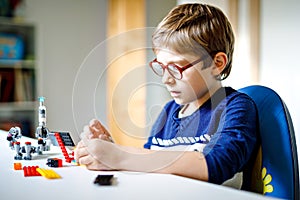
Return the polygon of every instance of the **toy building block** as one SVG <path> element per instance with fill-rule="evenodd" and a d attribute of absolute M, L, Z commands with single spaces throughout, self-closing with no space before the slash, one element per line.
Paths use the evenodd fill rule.
<path fill-rule="evenodd" d="M 14 170 L 22 170 L 22 163 L 14 163 Z"/>
<path fill-rule="evenodd" d="M 62 167 L 63 165 L 62 164 L 62 160 L 58 158 L 51 158 L 47 159 L 47 161 L 46 165 L 48 165 L 50 167 Z"/>
<path fill-rule="evenodd" d="M 20 142 L 15 142 L 14 147 L 15 145 L 16 155 L 14 158 L 16 160 L 22 160 L 23 155 L 22 154 L 20 151 L 21 149 Z"/>
<path fill-rule="evenodd" d="M 75 146 L 75 145 L 69 133 L 70 132 L 59 132 L 59 134 L 65 146 L 71 146 L 71 147 Z"/>
<path fill-rule="evenodd" d="M 59 133 L 58 132 L 54 134 L 56 138 L 57 142 L 60 147 L 63 154 L 65 158 L 65 161 L 69 163 L 71 163 L 72 160 L 74 160 L 74 157 L 70 157 L 66 149 L 62 139 Z"/>
<path fill-rule="evenodd" d="M 94 181 L 94 184 L 105 185 L 110 185 L 112 184 L 112 180 L 114 175 L 98 175 Z"/>
<path fill-rule="evenodd" d="M 79 166 L 79 164 L 76 160 L 72 160 L 71 163 L 73 166 Z"/>
<path fill-rule="evenodd" d="M 43 139 L 44 138 L 38 138 L 38 145 L 37 152 L 39 155 L 43 154 L 43 152 L 45 149 L 45 143 Z"/>
<path fill-rule="evenodd" d="M 33 148 L 32 150 L 31 142 L 25 142 L 25 150 L 24 148 L 25 152 L 23 153 L 26 153 L 26 157 L 25 155 L 24 158 L 26 160 L 31 160 L 32 158 L 31 153 L 33 153 Z"/>
<path fill-rule="evenodd" d="M 49 169 L 37 168 L 37 171 L 44 177 L 48 179 L 58 179 L 62 177 L 54 171 L 55 170 Z"/>
<path fill-rule="evenodd" d="M 32 176 L 41 176 L 41 174 L 36 170 L 40 167 L 36 166 L 25 166 L 24 168 L 23 166 L 24 175 L 25 177 Z"/>
<path fill-rule="evenodd" d="M 49 134 L 49 139 L 50 137 L 51 143 L 55 146 L 59 146 L 56 139 L 55 134 L 57 133 L 59 134 L 62 141 L 64 145 L 64 146 L 69 147 L 74 147 L 75 145 L 69 132 L 63 132 L 59 131 L 61 132 L 54 131 Z"/>

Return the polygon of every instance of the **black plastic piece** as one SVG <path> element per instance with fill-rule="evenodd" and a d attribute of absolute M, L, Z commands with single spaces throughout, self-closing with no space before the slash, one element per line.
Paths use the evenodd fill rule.
<path fill-rule="evenodd" d="M 112 184 L 113 176 L 115 175 L 98 175 L 94 181 L 94 184 L 105 185 L 110 185 Z"/>

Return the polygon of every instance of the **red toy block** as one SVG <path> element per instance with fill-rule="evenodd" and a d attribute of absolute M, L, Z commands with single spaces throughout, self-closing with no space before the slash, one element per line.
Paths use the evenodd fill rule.
<path fill-rule="evenodd" d="M 74 160 L 74 157 L 70 157 L 67 151 L 63 142 L 59 133 L 56 133 L 54 134 L 58 143 L 65 158 L 65 161 L 69 163 L 71 163 L 72 160 Z"/>
<path fill-rule="evenodd" d="M 35 170 L 40 167 L 38 166 L 25 166 L 24 168 L 23 166 L 24 175 L 25 177 L 32 176 L 40 176 L 42 175 Z"/>

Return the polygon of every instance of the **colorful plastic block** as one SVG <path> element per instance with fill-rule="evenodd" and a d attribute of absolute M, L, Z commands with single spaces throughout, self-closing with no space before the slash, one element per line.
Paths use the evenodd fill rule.
<path fill-rule="evenodd" d="M 48 179 L 58 179 L 62 177 L 54 171 L 55 170 L 49 169 L 37 168 L 36 170 L 44 177 Z"/>
<path fill-rule="evenodd" d="M 94 184 L 105 185 L 110 185 L 112 184 L 112 180 L 114 175 L 98 175 L 94 181 Z"/>
<path fill-rule="evenodd" d="M 57 142 L 60 147 L 63 154 L 65 158 L 65 161 L 69 163 L 71 163 L 72 160 L 74 160 L 74 157 L 70 157 L 66 149 L 61 137 L 59 133 L 58 132 L 54 134 L 56 138 Z"/>
<path fill-rule="evenodd" d="M 79 166 L 79 164 L 76 160 L 72 160 L 71 163 L 71 164 L 75 166 Z"/>
<path fill-rule="evenodd" d="M 14 170 L 22 170 L 22 163 L 14 163 Z"/>
<path fill-rule="evenodd" d="M 23 166 L 24 175 L 25 177 L 32 176 L 41 176 L 41 175 L 38 171 L 37 173 L 37 169 L 40 167 L 36 166 L 25 166 L 24 168 Z"/>
<path fill-rule="evenodd" d="M 49 158 L 48 160 L 47 158 L 47 163 L 46 164 L 50 167 L 62 167 L 63 166 L 62 163 L 62 159 L 56 158 Z"/>

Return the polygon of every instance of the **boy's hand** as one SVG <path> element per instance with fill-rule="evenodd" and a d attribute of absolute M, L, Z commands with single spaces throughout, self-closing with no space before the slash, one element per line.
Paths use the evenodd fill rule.
<path fill-rule="evenodd" d="M 90 124 L 85 126 L 82 133 L 81 134 L 81 140 L 77 145 L 75 150 L 74 151 L 75 155 L 75 159 L 78 163 L 82 165 L 86 165 L 87 168 L 93 170 L 110 170 L 111 168 L 103 164 L 98 157 L 103 153 L 103 149 L 101 147 L 101 141 L 105 140 L 106 141 L 110 143 L 113 142 L 111 137 L 109 133 L 105 128 L 100 122 L 99 120 L 93 119 L 88 123 Z"/>
<path fill-rule="evenodd" d="M 75 155 L 74 156 L 77 163 L 81 165 L 85 165 L 87 169 L 92 170 L 111 170 L 116 169 L 118 158 L 119 152 L 117 155 L 118 150 L 113 143 L 99 139 L 88 139 L 87 137 L 83 137 L 83 138 L 78 144 L 75 150 L 74 151 Z"/>
<path fill-rule="evenodd" d="M 100 121 L 96 119 L 92 119 L 89 123 L 89 125 L 85 126 L 82 134 L 86 135 L 89 139 L 96 138 L 97 138 L 111 142 L 113 142 L 113 141 L 110 134 L 101 123 Z"/>

